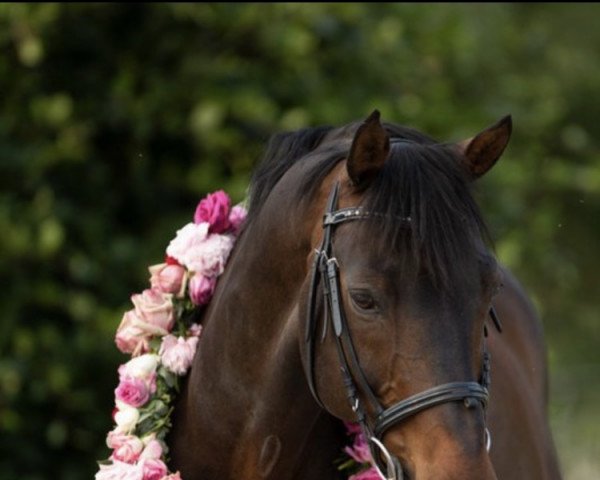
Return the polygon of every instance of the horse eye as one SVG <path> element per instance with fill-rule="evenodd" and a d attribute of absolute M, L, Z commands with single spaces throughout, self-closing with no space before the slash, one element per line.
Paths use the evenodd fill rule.
<path fill-rule="evenodd" d="M 368 311 L 369 310 L 373 310 L 377 309 L 377 303 L 374 299 L 369 293 L 363 292 L 351 292 L 350 294 L 352 301 L 359 309 Z"/>

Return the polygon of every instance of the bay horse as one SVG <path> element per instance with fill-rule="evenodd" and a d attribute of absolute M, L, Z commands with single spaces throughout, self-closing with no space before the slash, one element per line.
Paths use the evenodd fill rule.
<path fill-rule="evenodd" d="M 184 480 L 322 480 L 343 478 L 334 465 L 347 441 L 342 421 L 360 421 L 382 475 L 391 479 L 449 479 L 553 480 L 561 477 L 547 418 L 547 369 L 542 327 L 528 298 L 511 273 L 495 261 L 482 217 L 472 195 L 470 186 L 496 163 L 508 143 L 512 127 L 510 115 L 466 141 L 442 144 L 411 128 L 382 122 L 376 110 L 366 120 L 337 128 L 318 127 L 272 137 L 262 163 L 252 178 L 248 219 L 209 307 L 203 314 L 203 335 L 188 378 L 176 403 L 169 442 L 172 471 L 179 470 Z"/>

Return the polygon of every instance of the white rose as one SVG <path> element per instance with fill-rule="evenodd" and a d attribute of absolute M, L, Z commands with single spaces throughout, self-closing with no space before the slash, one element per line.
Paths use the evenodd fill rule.
<path fill-rule="evenodd" d="M 223 273 L 229 255 L 234 245 L 234 238 L 230 235 L 212 234 L 202 242 L 197 243 L 188 250 L 185 256 L 185 264 L 188 269 L 194 272 L 200 273 L 207 277 L 214 277 Z"/>
<path fill-rule="evenodd" d="M 144 354 L 132 359 L 120 367 L 119 372 L 120 376 L 125 376 L 143 379 L 147 379 L 154 374 L 160 360 L 160 356 L 155 354 Z"/>
<path fill-rule="evenodd" d="M 115 430 L 116 432 L 129 434 L 134 430 L 137 423 L 139 419 L 139 411 L 135 408 L 119 402 L 118 405 L 119 409 L 114 418 L 117 427 Z"/>
<path fill-rule="evenodd" d="M 198 223 L 189 223 L 179 230 L 177 231 L 176 238 L 171 241 L 166 251 L 167 255 L 177 260 L 181 264 L 186 266 L 186 258 L 187 252 L 195 246 L 202 242 L 207 238 L 210 225 L 206 222 Z"/>
<path fill-rule="evenodd" d="M 100 465 L 99 471 L 95 474 L 95 480 L 143 480 L 144 474 L 143 469 L 143 465 L 139 464 L 130 464 L 115 460 L 112 464 L 106 465 Z"/>

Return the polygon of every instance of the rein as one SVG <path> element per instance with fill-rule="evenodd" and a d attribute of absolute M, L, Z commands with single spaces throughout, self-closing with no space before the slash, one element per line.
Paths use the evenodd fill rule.
<path fill-rule="evenodd" d="M 310 281 L 305 339 L 307 349 L 306 372 L 309 388 L 317 403 L 325 409 L 319 396 L 315 380 L 315 351 L 319 318 L 316 313 L 318 286 L 322 280 L 325 309 L 325 318 L 322 325 L 321 342 L 325 339 L 329 326 L 333 329 L 342 378 L 348 401 L 367 440 L 375 466 L 382 478 L 389 480 L 400 480 L 405 477 L 399 459 L 390 454 L 383 444 L 383 436 L 391 427 L 422 411 L 443 403 L 462 401 L 466 408 L 474 408 L 478 401 L 486 409 L 489 397 L 490 373 L 490 357 L 484 342 L 483 365 L 480 381 L 454 382 L 439 385 L 409 397 L 388 408 L 382 405 L 370 386 L 359 360 L 342 304 L 340 284 L 339 264 L 332 251 L 332 239 L 335 226 L 345 222 L 365 219 L 379 214 L 355 207 L 336 209 L 340 183 L 336 183 L 330 194 L 323 220 L 324 235 L 320 248 L 315 251 Z M 375 414 L 375 418 L 369 419 L 365 406 L 358 395 L 360 391 Z M 501 331 L 501 325 L 492 306 L 490 315 L 496 327 Z M 489 431 L 485 428 L 486 448 L 489 452 L 491 441 Z M 410 216 L 398 220 L 410 223 Z"/>

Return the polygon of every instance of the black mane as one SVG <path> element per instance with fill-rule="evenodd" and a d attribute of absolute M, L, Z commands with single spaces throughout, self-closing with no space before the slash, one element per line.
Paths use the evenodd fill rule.
<path fill-rule="evenodd" d="M 266 200 L 271 190 L 289 168 L 298 160 L 314 150 L 326 134 L 331 131 L 334 127 L 324 126 L 308 128 L 293 132 L 285 132 L 274 135 L 270 138 L 263 158 L 259 166 L 253 175 L 250 186 L 250 199 L 248 220 L 254 218 Z"/>
<path fill-rule="evenodd" d="M 371 245 L 394 251 L 402 261 L 409 260 L 413 274 L 425 270 L 429 273 L 434 284 L 449 293 L 459 283 L 462 261 L 479 254 L 481 241 L 489 243 L 489 234 L 470 190 L 471 185 L 460 165 L 458 154 L 452 145 L 439 143 L 418 131 L 405 127 L 386 123 L 385 127 L 391 139 L 407 140 L 402 142 L 393 142 L 388 160 L 365 192 L 362 204 L 367 210 L 381 214 L 364 221 L 358 234 L 367 236 Z M 249 222 L 255 217 L 274 186 L 288 169 L 299 160 L 317 148 L 325 136 L 332 131 L 333 127 L 318 127 L 274 135 L 269 142 L 262 162 L 253 177 L 250 189 Z M 332 168 L 347 156 L 352 136 L 359 123 L 353 123 L 341 128 L 323 147 L 322 159 L 311 168 L 303 179 L 298 191 L 303 195 L 298 201 L 310 199 Z M 410 222 L 399 221 L 398 218 L 410 218 Z M 345 141 L 338 141 L 345 136 Z"/>

